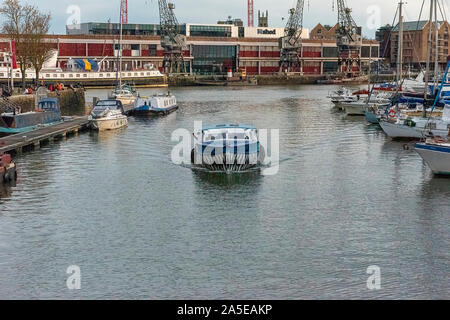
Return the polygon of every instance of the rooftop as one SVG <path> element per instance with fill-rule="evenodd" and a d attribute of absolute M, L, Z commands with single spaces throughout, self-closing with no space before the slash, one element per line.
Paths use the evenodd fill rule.
<path fill-rule="evenodd" d="M 420 31 L 424 29 L 428 22 L 428 20 L 423 20 L 421 21 L 415 21 L 405 22 L 403 23 L 404 31 Z M 393 29 L 392 31 L 397 32 L 399 31 L 399 24 L 397 24 Z M 445 21 L 440 21 L 437 23 L 441 24 Z"/>

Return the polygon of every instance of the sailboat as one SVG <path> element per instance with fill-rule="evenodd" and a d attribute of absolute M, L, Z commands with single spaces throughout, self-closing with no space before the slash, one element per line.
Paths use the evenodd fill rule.
<path fill-rule="evenodd" d="M 133 89 L 131 85 L 122 82 L 122 53 L 123 31 L 123 11 L 121 8 L 120 21 L 120 27 L 119 46 L 117 63 L 118 63 L 117 71 L 116 76 L 117 80 L 117 84 L 114 90 L 109 94 L 108 98 L 118 100 L 124 105 L 130 105 L 134 104 L 136 100 L 139 95 L 136 90 Z"/>
<path fill-rule="evenodd" d="M 430 16 L 429 21 L 430 27 L 427 57 L 427 64 L 424 88 L 424 97 L 420 106 L 416 107 L 416 110 L 410 110 L 402 111 L 398 107 L 388 112 L 396 113 L 395 117 L 380 120 L 380 125 L 385 133 L 392 138 L 400 138 L 421 139 L 428 135 L 443 136 L 447 136 L 450 124 L 450 109 L 446 106 L 442 113 L 435 110 L 447 81 L 447 77 L 449 72 L 450 63 L 448 63 L 445 73 L 441 81 L 437 80 L 438 68 L 438 56 L 436 56 L 435 67 L 434 89 L 440 83 L 438 92 L 435 94 L 434 101 L 431 109 L 426 108 L 429 94 L 428 75 L 430 68 L 431 47 L 432 39 L 433 5 L 435 8 L 435 24 L 437 30 L 437 13 L 436 9 L 437 5 L 435 0 L 431 0 Z M 418 110 L 423 112 L 423 116 L 418 116 L 414 114 Z M 437 37 L 436 39 L 436 45 L 438 44 Z M 441 106 L 446 103 L 441 102 Z M 401 42 L 402 36 L 399 36 Z M 442 117 L 436 117 L 442 114 Z M 429 117 L 425 116 L 429 113 Z M 403 31 L 401 26 L 400 31 Z M 402 54 L 399 54 L 399 59 Z M 401 63 L 400 58 L 398 63 Z M 433 89 L 433 94 L 436 92 Z"/>
<path fill-rule="evenodd" d="M 415 148 L 416 152 L 422 157 L 425 162 L 431 169 L 434 174 L 439 175 L 450 175 L 450 142 L 440 138 L 432 138 L 423 143 L 418 143 Z"/>

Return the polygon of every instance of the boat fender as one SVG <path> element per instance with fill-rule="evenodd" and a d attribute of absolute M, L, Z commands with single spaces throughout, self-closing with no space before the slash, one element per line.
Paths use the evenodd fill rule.
<path fill-rule="evenodd" d="M 397 114 L 397 112 L 395 110 L 391 109 L 388 114 L 389 114 L 390 119 L 391 118 L 395 118 Z"/>

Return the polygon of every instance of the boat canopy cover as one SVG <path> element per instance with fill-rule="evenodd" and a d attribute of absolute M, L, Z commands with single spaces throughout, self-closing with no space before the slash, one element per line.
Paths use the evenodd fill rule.
<path fill-rule="evenodd" d="M 74 62 L 76 67 L 81 70 L 88 71 L 92 71 L 97 72 L 99 69 L 98 63 L 95 61 L 91 59 L 75 59 Z"/>
<path fill-rule="evenodd" d="M 44 98 L 46 99 L 42 99 L 39 103 L 39 109 L 40 109 L 44 111 L 57 111 L 60 109 L 59 104 L 59 100 L 56 98 Z"/>
<path fill-rule="evenodd" d="M 422 104 L 424 103 L 424 99 L 423 98 L 409 97 L 405 96 L 402 96 L 398 99 L 398 103 L 417 103 Z"/>

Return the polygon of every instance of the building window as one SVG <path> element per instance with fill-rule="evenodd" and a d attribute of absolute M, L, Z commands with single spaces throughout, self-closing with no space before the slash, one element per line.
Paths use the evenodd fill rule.
<path fill-rule="evenodd" d="M 196 36 L 201 37 L 229 37 L 233 36 L 231 31 L 233 29 L 229 26 L 196 26 L 194 25 L 190 27 L 190 35 L 194 37 Z"/>

